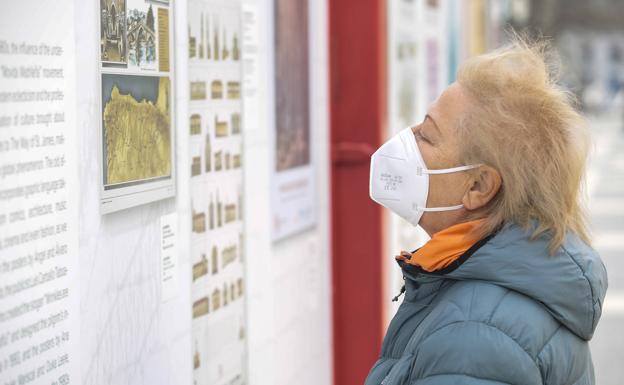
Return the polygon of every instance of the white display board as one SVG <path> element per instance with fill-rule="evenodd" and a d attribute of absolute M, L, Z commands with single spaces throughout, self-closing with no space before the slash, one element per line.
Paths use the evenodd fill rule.
<path fill-rule="evenodd" d="M 0 381 L 3 385 L 22 384 L 81 384 L 78 348 L 80 339 L 79 314 L 80 297 L 78 275 L 78 192 L 76 155 L 75 90 L 75 37 L 73 29 L 74 5 L 72 0 L 49 2 L 26 0 L 3 5 L 0 15 L 0 302 Z"/>
<path fill-rule="evenodd" d="M 77 145 L 80 192 L 78 199 L 79 210 L 80 300 L 80 378 L 78 383 L 82 385 L 139 385 L 192 384 L 191 339 L 189 240 L 190 228 L 186 219 L 190 214 L 186 199 L 164 199 L 102 215 L 101 191 L 102 181 L 100 148 L 102 140 L 101 129 L 102 109 L 100 89 L 102 74 L 99 18 L 101 2 L 76 0 L 73 20 L 64 29 L 75 28 L 76 64 L 75 76 L 79 95 L 76 100 L 77 128 Z M 177 53 L 186 51 L 186 2 L 182 0 L 170 1 L 148 1 L 154 10 L 169 7 L 170 26 L 176 29 L 173 40 L 171 77 L 184 79 L 186 64 Z M 176 136 L 174 170 L 181 173 L 181 164 L 187 165 L 185 148 L 187 136 L 180 128 L 188 123 L 177 113 L 172 115 L 172 135 Z M 183 86 L 174 80 L 171 84 L 171 98 L 175 103 L 175 109 L 185 110 L 187 101 L 183 100 Z M 187 176 L 176 178 L 176 192 L 188 196 Z M 176 229 L 173 213 L 177 214 L 178 239 L 171 239 L 168 229 Z M 171 247 L 164 249 L 163 241 L 177 245 L 177 264 Z M 176 292 L 171 284 L 176 274 L 178 283 Z"/>
<path fill-rule="evenodd" d="M 2 5 L 0 29 L 0 349 L 0 384 L 51 384 L 261 384 L 323 384 L 331 382 L 331 258 L 329 239 L 329 186 L 321 184 L 329 178 L 329 154 L 320 146 L 310 146 L 309 165 L 297 176 L 310 179 L 303 200 L 281 200 L 284 213 L 291 204 L 313 211 L 288 223 L 289 234 L 319 223 L 316 228 L 273 244 L 270 187 L 294 174 L 274 177 L 274 30 L 273 0 L 254 0 L 253 22 L 248 21 L 246 59 L 255 58 L 260 70 L 254 73 L 245 92 L 242 85 L 243 15 L 239 2 L 224 0 L 162 0 L 42 1 L 26 0 Z M 106 196 L 104 186 L 105 138 L 103 128 L 107 105 L 118 99 L 169 117 L 171 175 L 166 181 L 140 177 L 123 187 L 128 195 Z M 329 142 L 327 4 L 309 1 L 310 51 L 310 144 Z M 219 61 L 206 57 L 209 38 L 214 45 L 213 16 L 219 26 Z M 161 67 L 164 43 L 157 38 L 168 15 L 168 69 Z M 309 266 L 302 275 L 290 274 L 302 261 L 291 257 L 304 248 Z M 208 81 L 206 100 L 193 98 L 194 82 Z M 212 99 L 212 82 L 223 75 L 223 98 Z M 246 145 L 246 153 L 241 152 L 245 126 L 256 131 Z M 204 212 L 205 232 L 197 231 L 195 214 Z M 125 152 L 148 162 L 153 151 Z M 248 266 L 243 245 L 251 245 L 254 265 Z M 244 170 L 245 157 L 249 155 L 256 168 Z M 195 57 L 190 56 L 190 37 L 195 36 Z M 109 33 L 104 50 L 102 21 Z M 205 297 L 211 301 L 206 314 L 202 314 Z M 197 46 L 204 35 L 202 61 Z M 215 247 L 217 251 L 217 269 L 212 266 Z M 252 276 L 255 282 L 253 291 L 246 286 Z M 243 180 L 254 182 L 244 192 Z M 157 34 L 152 48 L 149 31 Z M 250 103 L 242 106 L 243 90 Z M 300 292 L 302 279 L 306 282 L 306 292 Z M 198 22 L 204 12 L 204 31 Z M 216 291 L 220 307 L 214 308 Z M 248 316 L 246 306 L 255 306 Z M 201 172 L 196 174 L 197 156 Z M 212 202 L 213 229 L 210 224 Z"/>
<path fill-rule="evenodd" d="M 256 385 L 303 385 L 332 384 L 331 296 L 330 185 L 326 182 L 330 179 L 329 128 L 329 78 L 328 3 L 323 1 L 309 1 L 310 103 L 310 136 L 312 155 L 314 165 L 312 177 L 315 186 L 314 213 L 316 226 L 274 242 L 274 236 L 270 230 L 275 207 L 273 203 L 275 158 L 274 141 L 275 110 L 274 89 L 276 78 L 274 49 L 275 35 L 275 2 L 271 0 L 243 0 L 243 53 L 244 85 L 243 114 L 245 124 L 243 132 L 245 161 L 244 176 L 245 235 L 248 329 L 249 383 Z"/>

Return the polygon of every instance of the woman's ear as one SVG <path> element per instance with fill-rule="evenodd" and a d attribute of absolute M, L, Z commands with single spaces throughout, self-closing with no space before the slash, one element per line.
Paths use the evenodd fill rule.
<path fill-rule="evenodd" d="M 487 165 L 482 165 L 474 174 L 469 181 L 470 187 L 464 195 L 462 202 L 465 208 L 470 211 L 479 209 L 487 205 L 499 191 L 502 181 L 501 177 L 497 170 Z"/>

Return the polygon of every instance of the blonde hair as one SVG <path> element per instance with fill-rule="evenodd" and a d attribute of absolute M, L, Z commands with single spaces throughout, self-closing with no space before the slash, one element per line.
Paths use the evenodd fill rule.
<path fill-rule="evenodd" d="M 567 231 L 572 231 L 588 244 L 589 238 L 584 201 L 584 176 L 590 141 L 586 120 L 575 110 L 576 102 L 572 94 L 558 85 L 558 64 L 546 41 L 533 41 L 514 35 L 511 43 L 495 51 L 468 59 L 458 70 L 457 82 L 471 95 L 473 104 L 459 125 L 460 142 L 463 147 L 461 157 L 464 164 L 483 163 L 495 168 L 502 177 L 501 189 L 485 209 L 485 219 L 478 231 L 481 235 L 491 233 L 506 223 L 515 222 L 527 230 L 532 230 L 532 240 L 545 233 L 550 234 L 549 253 L 554 254 L 564 240 Z"/>

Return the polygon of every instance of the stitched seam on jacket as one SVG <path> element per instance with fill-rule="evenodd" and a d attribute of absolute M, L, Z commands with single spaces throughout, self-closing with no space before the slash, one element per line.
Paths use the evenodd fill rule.
<path fill-rule="evenodd" d="M 428 313 L 422 318 L 418 324 L 414 329 L 412 336 L 422 323 L 431 313 L 435 308 L 432 304 L 436 298 L 440 295 L 441 290 L 444 285 L 444 282 L 442 282 L 437 291 L 431 293 L 431 300 L 425 305 L 418 312 L 428 309 Z M 405 352 L 411 341 L 411 335 L 401 353 L 401 355 L 397 358 L 390 356 L 384 356 L 380 355 L 380 359 L 385 357 L 392 358 L 398 360 L 406 355 Z M 393 341 L 392 347 L 396 342 L 396 337 Z M 406 301 L 410 303 L 414 303 L 415 302 Z"/>
<path fill-rule="evenodd" d="M 428 297 L 433 297 L 433 298 L 426 306 L 430 305 L 438 294 L 444 285 L 445 283 L 445 279 L 441 279 L 440 282 L 435 282 L 435 286 L 436 284 L 438 286 L 434 289 L 430 289 L 430 292 L 423 296 L 419 298 L 415 298 L 414 300 L 410 300 L 405 297 L 402 301 L 413 304 L 417 304 L 422 301 L 426 301 Z M 415 289 L 416 290 L 420 290 L 420 286 Z"/>
<path fill-rule="evenodd" d="M 540 349 L 538 350 L 537 357 L 539 357 L 545 348 L 551 341 L 560 329 L 561 329 L 562 325 L 560 323 L 558 326 L 552 334 L 546 341 Z"/>
<path fill-rule="evenodd" d="M 424 307 L 419 310 L 413 312 L 406 317 L 401 324 L 396 327 L 395 335 L 393 335 L 392 341 L 388 340 L 387 345 L 383 344 L 380 350 L 379 358 L 388 358 L 393 359 L 398 361 L 402 357 L 404 356 L 405 348 L 401 354 L 397 357 L 391 354 L 393 349 L 397 342 L 400 329 L 404 327 L 426 307 Z M 387 349 L 390 352 L 384 352 L 384 347 L 386 351 Z M 416 328 L 420 325 L 420 321 L 416 327 Z M 388 331 L 387 329 L 386 334 L 387 336 Z M 395 320 L 393 319 L 391 322 Z M 390 354 L 383 354 L 388 353 Z"/>
<path fill-rule="evenodd" d="M 587 369 L 584 371 L 583 371 L 579 377 L 579 378 L 575 379 L 577 380 L 573 382 L 572 385 L 578 385 L 581 380 L 585 379 L 585 374 L 586 376 Z"/>
<path fill-rule="evenodd" d="M 543 346 L 540 350 L 537 356 L 539 361 L 543 362 L 541 355 L 546 347 L 546 346 L 550 344 L 550 342 L 561 328 L 562 326 L 563 325 L 559 324 L 555 331 Z M 572 381 L 572 385 L 576 385 L 584 376 L 587 369 L 585 369 L 577 379 L 573 382 Z"/>
<path fill-rule="evenodd" d="M 581 266 L 567 249 L 567 248 L 562 245 L 561 248 L 565 253 L 576 265 L 585 279 L 589 287 L 591 296 L 589 302 L 591 310 L 591 314 L 588 315 L 590 319 L 590 323 L 589 327 L 592 328 L 594 324 L 595 312 L 593 306 L 594 299 L 594 295 L 593 288 L 589 280 Z"/>
<path fill-rule="evenodd" d="M 379 368 L 380 366 L 388 361 L 399 361 L 396 359 L 392 358 L 380 357 L 369 371 L 366 378 L 367 378 Z M 390 371 L 396 362 L 395 362 L 391 364 L 390 365 L 385 375 L 387 376 Z"/>
<path fill-rule="evenodd" d="M 501 304 L 503 300 L 511 291 L 508 289 L 505 290 L 507 291 L 503 294 L 494 308 L 487 321 L 488 324 L 490 324 L 493 317 L 496 312 Z"/>
<path fill-rule="evenodd" d="M 420 347 L 430 338 L 435 334 L 440 331 L 448 327 L 456 324 L 465 323 L 474 323 L 483 325 L 491 328 L 499 332 L 510 340 L 522 350 L 528 356 L 530 361 L 534 364 L 541 378 L 541 371 L 536 361 L 527 350 L 524 349 L 517 341 L 502 330 L 495 326 L 482 321 L 468 320 L 461 320 L 459 321 L 455 321 L 439 328 L 435 330 L 426 337 L 420 342 L 419 347 Z M 414 354 L 416 358 L 419 354 Z"/>
<path fill-rule="evenodd" d="M 472 315 L 472 313 L 475 307 L 475 306 L 472 305 L 475 303 L 475 300 L 477 288 L 475 285 L 472 285 L 472 291 L 470 299 L 470 305 L 468 308 L 468 318 L 473 318 Z"/>
<path fill-rule="evenodd" d="M 480 380 L 484 380 L 489 381 L 510 385 L 514 385 L 515 384 L 505 381 L 500 381 L 496 379 L 471 375 L 466 374 L 462 373 L 441 373 L 439 374 L 435 374 L 424 377 L 417 379 L 416 383 L 417 382 L 428 378 L 440 376 L 454 375 L 459 376 L 463 376 Z"/>

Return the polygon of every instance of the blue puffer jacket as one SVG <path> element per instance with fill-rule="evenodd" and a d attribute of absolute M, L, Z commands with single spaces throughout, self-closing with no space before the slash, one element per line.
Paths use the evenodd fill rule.
<path fill-rule="evenodd" d="M 371 370 L 366 380 L 365 385 L 434 385 L 450 384 L 491 385 L 500 384 L 531 385 L 542 384 L 594 384 L 593 366 L 588 343 L 597 325 L 607 287 L 607 276 L 605 268 L 597 253 L 573 234 L 569 234 L 555 256 L 548 256 L 548 237 L 532 240 L 518 225 L 506 225 L 500 231 L 476 244 L 451 265 L 435 273 L 427 273 L 415 266 L 400 261 L 406 288 L 405 297 L 390 325 L 382 345 L 380 357 Z"/>

